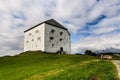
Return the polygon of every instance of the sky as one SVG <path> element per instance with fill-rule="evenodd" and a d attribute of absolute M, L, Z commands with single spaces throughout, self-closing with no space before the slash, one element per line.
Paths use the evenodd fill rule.
<path fill-rule="evenodd" d="M 103 51 L 107 50 L 114 51 L 120 51 L 120 4 L 120 0 L 0 0 L 0 56 L 9 55 L 14 55 L 18 53 L 23 51 L 24 31 L 29 28 L 41 22 L 52 18 L 56 20 L 65 26 L 70 31 L 71 35 L 71 43 L 72 53 L 82 53 L 87 49 L 94 51 Z"/>

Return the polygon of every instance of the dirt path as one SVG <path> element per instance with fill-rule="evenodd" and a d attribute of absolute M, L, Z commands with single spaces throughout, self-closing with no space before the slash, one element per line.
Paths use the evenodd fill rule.
<path fill-rule="evenodd" d="M 118 72 L 119 80 L 120 78 L 120 60 L 113 60 L 112 62 L 116 65 Z"/>

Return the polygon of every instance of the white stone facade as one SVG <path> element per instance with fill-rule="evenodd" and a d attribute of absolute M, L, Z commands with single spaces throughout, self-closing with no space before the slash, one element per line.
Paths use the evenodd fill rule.
<path fill-rule="evenodd" d="M 45 49 L 44 45 L 45 47 L 44 43 L 45 44 L 44 40 L 45 42 L 44 38 L 45 40 L 44 36 L 45 37 L 44 33 L 45 29 L 44 25 L 46 24 L 43 24 L 38 26 L 37 27 L 30 30 L 24 33 L 25 34 L 24 43 L 24 51 L 34 51 L 39 50 L 44 51 L 45 50 L 44 47 Z"/>
<path fill-rule="evenodd" d="M 67 53 L 70 53 L 71 52 L 71 48 L 70 33 L 69 34 L 68 30 L 58 27 L 57 27 L 54 25 L 49 24 L 45 23 L 43 23 L 25 32 L 24 47 L 24 51 L 40 51 L 38 50 L 46 52 L 55 53 L 59 51 L 63 51 Z"/>

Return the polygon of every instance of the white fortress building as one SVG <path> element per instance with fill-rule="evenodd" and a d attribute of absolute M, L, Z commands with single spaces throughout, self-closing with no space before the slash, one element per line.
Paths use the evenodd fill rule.
<path fill-rule="evenodd" d="M 71 53 L 71 47 L 70 32 L 65 27 L 53 19 L 52 19 L 45 21 L 25 31 L 24 32 L 25 36 L 24 41 L 24 52 L 27 51 L 41 51 L 53 53 L 60 52 Z"/>

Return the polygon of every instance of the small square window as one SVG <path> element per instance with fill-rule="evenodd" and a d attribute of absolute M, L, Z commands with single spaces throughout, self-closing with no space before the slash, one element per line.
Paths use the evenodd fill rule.
<path fill-rule="evenodd" d="M 29 33 L 29 37 L 30 36 L 33 34 Z"/>
<path fill-rule="evenodd" d="M 36 33 L 39 33 L 39 30 L 36 30 Z"/>
<path fill-rule="evenodd" d="M 29 43 L 29 41 L 26 41 L 26 43 Z"/>
<path fill-rule="evenodd" d="M 51 33 L 54 33 L 55 31 L 56 30 L 51 30 Z"/>
<path fill-rule="evenodd" d="M 59 39 L 59 41 L 62 41 L 64 39 Z"/>
<path fill-rule="evenodd" d="M 34 41 L 34 39 L 31 40 Z"/>
<path fill-rule="evenodd" d="M 63 32 L 60 32 L 60 35 L 63 35 Z"/>
<path fill-rule="evenodd" d="M 55 37 L 50 37 L 50 40 L 53 40 L 54 38 Z"/>
<path fill-rule="evenodd" d="M 54 44 L 52 44 L 52 47 L 54 47 Z"/>
<path fill-rule="evenodd" d="M 42 40 L 40 39 L 42 38 L 38 37 L 38 41 Z"/>

